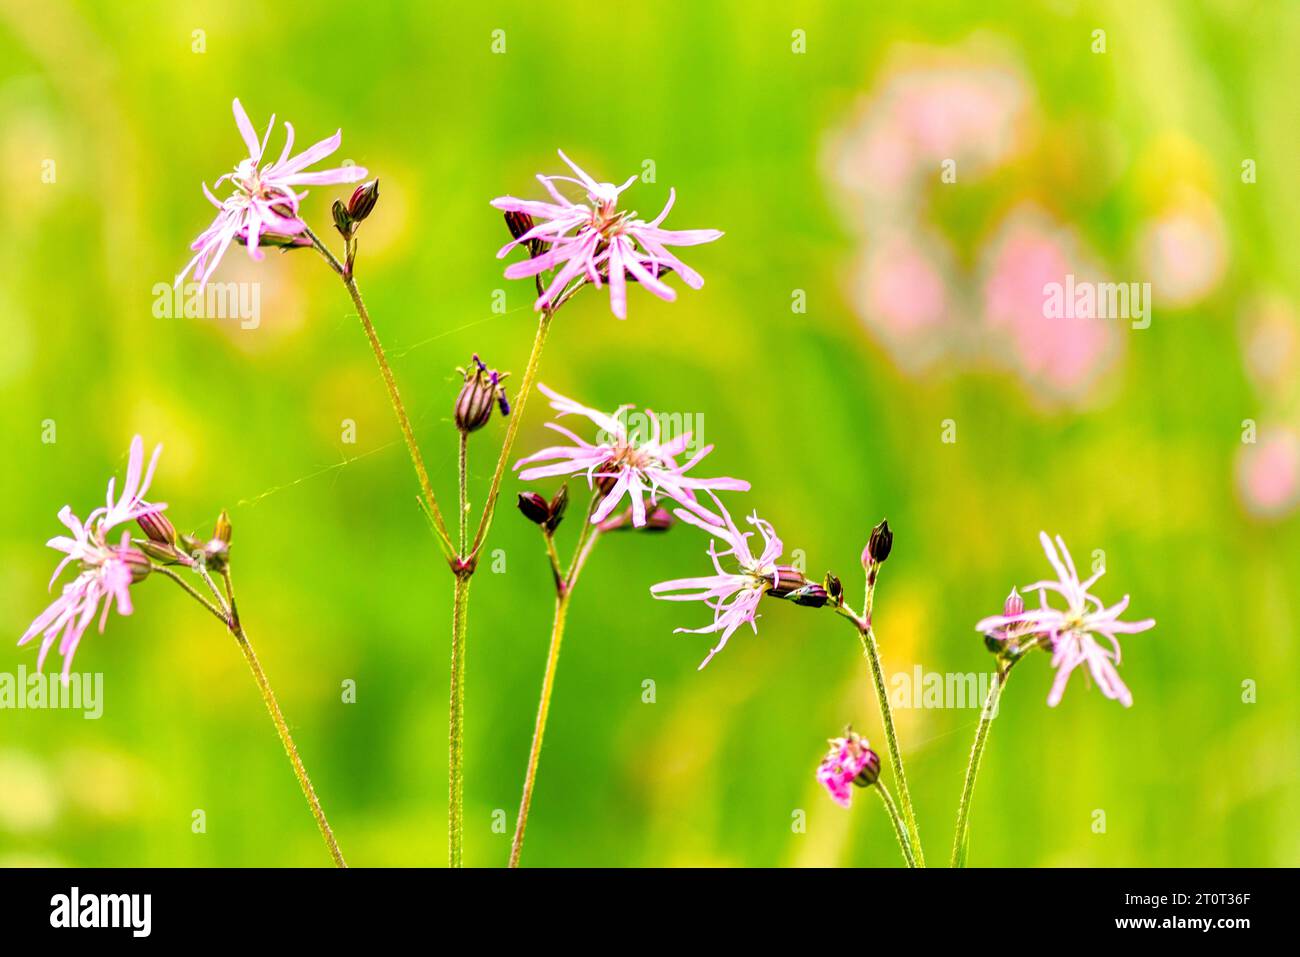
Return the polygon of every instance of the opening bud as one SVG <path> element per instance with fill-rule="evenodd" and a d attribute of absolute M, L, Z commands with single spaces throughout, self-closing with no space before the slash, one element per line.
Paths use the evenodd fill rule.
<path fill-rule="evenodd" d="M 1014 586 L 1004 603 L 1004 615 L 1009 617 L 1019 615 L 1023 613 L 1025 607 L 1024 602 L 1017 589 Z"/>
<path fill-rule="evenodd" d="M 464 383 L 455 403 L 454 418 L 458 429 L 464 433 L 470 433 L 483 427 L 489 421 L 494 404 L 499 408 L 502 416 L 508 416 L 510 411 L 506 390 L 502 383 L 509 373 L 499 373 L 495 370 L 489 370 L 476 353 L 472 358 L 472 365 L 469 369 L 457 368 L 464 378 Z"/>

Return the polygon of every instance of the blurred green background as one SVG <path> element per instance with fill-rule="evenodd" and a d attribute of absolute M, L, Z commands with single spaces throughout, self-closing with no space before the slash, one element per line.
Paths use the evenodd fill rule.
<path fill-rule="evenodd" d="M 445 503 L 455 496 L 454 368 L 475 352 L 519 376 L 533 335 L 529 284 L 505 282 L 495 253 L 507 236 L 491 197 L 540 195 L 534 172 L 558 173 L 557 146 L 603 180 L 656 170 L 625 197 L 647 216 L 678 188 L 668 227 L 720 227 L 726 238 L 683 255 L 708 281 L 670 306 L 632 288 L 627 322 L 612 318 L 603 293 L 584 293 L 561 313 L 543 360 L 542 381 L 590 405 L 700 414 L 714 451 L 701 474 L 746 476 L 754 492 L 729 499 L 736 514 L 758 507 L 815 574 L 834 568 L 860 601 L 859 551 L 883 514 L 897 535 L 876 604 L 887 672 L 991 670 L 975 621 L 999 610 L 1007 589 L 1047 574 L 1036 533 L 1061 532 L 1082 564 L 1102 548 L 1109 571 L 1096 591 L 1159 626 L 1126 642 L 1122 673 L 1136 700 L 1128 711 L 1076 678 L 1058 709 L 1044 706 L 1052 672 L 1043 658 L 1019 668 L 995 725 L 973 808 L 971 862 L 980 865 L 1294 865 L 1300 862 L 1297 702 L 1296 338 L 1300 6 L 1293 3 L 955 2 L 932 4 L 595 4 L 76 3 L 0 1 L 0 111 L 7 190 L 0 291 L 0 412 L 8 453 L 0 544 L 3 631 L 16 639 L 45 604 L 59 507 L 93 508 L 136 432 L 165 447 L 154 489 L 181 529 L 205 529 L 229 507 L 241 611 L 351 864 L 445 864 L 450 582 L 414 502 L 415 485 L 372 358 L 341 286 L 310 251 L 251 261 L 233 247 L 215 278 L 261 283 L 262 324 L 153 318 L 153 284 L 173 279 L 212 212 L 200 191 L 242 156 L 229 102 L 238 95 L 261 130 L 273 111 L 307 145 L 343 127 L 340 153 L 381 177 L 382 201 L 362 232 L 358 274 Z M 775 602 L 700 673 L 710 637 L 671 633 L 706 621 L 705 608 L 651 601 L 652 582 L 706 572 L 703 536 L 680 525 L 666 536 L 614 535 L 598 546 L 571 613 L 523 860 L 532 865 L 890 865 L 900 858 L 878 801 L 837 808 L 812 778 L 828 738 L 849 722 L 884 749 L 868 674 L 852 631 L 831 615 Z M 327 865 L 328 859 L 238 650 L 216 623 L 163 580 L 137 587 L 135 613 L 84 639 L 74 667 L 105 674 L 105 715 L 0 710 L 0 864 Z M 467 864 L 505 864 L 535 712 L 553 602 L 538 534 L 509 505 L 520 485 L 509 478 L 490 544 L 506 562 L 475 577 L 467 674 Z M 920 828 L 934 863 L 946 860 L 976 709 L 897 712 Z M 1065 260 L 1156 288 L 1151 328 L 1093 319 L 1065 334 L 1023 307 L 1041 285 L 1036 269 L 1063 248 Z M 472 439 L 471 476 L 480 501 L 503 429 L 498 419 Z M 313 188 L 303 213 L 323 236 L 337 188 Z M 517 450 L 539 447 L 548 409 L 529 406 Z M 35 666 L 32 646 L 7 651 L 0 672 Z M 941 181 L 941 159 L 956 159 L 956 183 Z"/>

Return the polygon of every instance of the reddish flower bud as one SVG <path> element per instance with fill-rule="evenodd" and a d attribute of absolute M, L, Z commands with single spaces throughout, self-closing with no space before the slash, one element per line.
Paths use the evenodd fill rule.
<path fill-rule="evenodd" d="M 346 212 L 354 224 L 358 224 L 366 219 L 376 206 L 379 195 L 378 178 L 361 184 L 355 189 L 348 202 Z"/>
<path fill-rule="evenodd" d="M 537 525 L 544 525 L 549 517 L 549 507 L 546 499 L 538 493 L 530 491 L 518 492 L 517 506 L 520 512 L 531 522 Z"/>
<path fill-rule="evenodd" d="M 168 545 L 174 544 L 176 540 L 176 530 L 164 513 L 160 512 L 154 512 L 142 515 L 136 518 L 137 523 L 148 539 L 152 542 Z"/>
<path fill-rule="evenodd" d="M 467 434 L 483 427 L 489 421 L 494 404 L 499 407 L 503 416 L 509 415 L 509 406 L 504 387 L 501 383 L 508 374 L 489 369 L 475 354 L 472 358 L 473 364 L 469 370 L 459 369 L 464 377 L 464 383 L 455 403 L 454 418 L 458 429 Z"/>

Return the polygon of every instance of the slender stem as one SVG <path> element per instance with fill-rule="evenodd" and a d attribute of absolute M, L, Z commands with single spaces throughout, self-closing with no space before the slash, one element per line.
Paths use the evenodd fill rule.
<path fill-rule="evenodd" d="M 511 415 L 509 416 L 506 433 L 469 556 L 476 556 L 482 547 L 492 521 L 504 474 L 529 396 L 536 380 L 542 352 L 550 325 L 557 307 L 549 307 L 542 310 L 532 348 Z"/>
<path fill-rule="evenodd" d="M 463 853 L 464 696 L 465 652 L 469 590 L 472 577 L 468 570 L 463 569 L 456 572 L 453 599 L 451 679 L 449 710 L 449 867 L 462 867 Z"/>
<path fill-rule="evenodd" d="M 336 866 L 344 869 L 347 865 L 302 761 L 273 691 L 240 621 L 236 608 L 229 568 L 224 569 L 222 573 L 229 600 L 228 606 L 217 591 L 215 584 L 204 568 L 196 569 L 213 590 L 222 606 L 218 608 L 170 569 L 155 565 L 154 570 L 177 583 L 192 597 L 217 617 L 235 638 L 249 666 L 301 788 Z"/>
<path fill-rule="evenodd" d="M 919 866 L 925 867 L 924 856 L 912 806 L 905 772 L 879 654 L 874 632 L 869 625 L 859 631 L 860 639 L 871 669 L 884 730 L 905 819 L 911 836 L 914 851 Z"/>
<path fill-rule="evenodd" d="M 318 798 L 268 680 L 242 626 L 236 621 L 232 621 L 232 631 L 259 687 L 263 700 L 279 734 L 283 746 L 324 840 L 337 867 L 344 869 L 347 865 Z"/>
<path fill-rule="evenodd" d="M 468 521 L 469 505 L 467 487 L 467 455 L 468 433 L 462 430 L 459 434 L 458 468 L 459 480 L 458 486 L 459 490 L 458 498 L 459 510 L 459 544 L 458 555 L 465 556 L 468 534 Z"/>
<path fill-rule="evenodd" d="M 1001 667 L 986 697 L 974 738 L 959 804 L 957 823 L 954 838 L 952 864 L 953 868 L 964 866 L 966 837 L 968 829 L 970 808 L 976 779 L 992 722 L 997 713 L 1001 695 L 1013 667 L 1027 652 L 1039 644 L 1039 638 L 1034 638 L 1019 649 L 1018 653 Z"/>
<path fill-rule="evenodd" d="M 434 520 L 436 532 L 445 551 L 451 553 L 451 541 L 410 422 L 398 389 L 394 375 L 353 275 L 349 274 L 309 227 L 305 233 L 327 262 L 341 278 L 356 308 L 386 386 L 392 406 L 402 433 L 424 497 Z"/>
<path fill-rule="evenodd" d="M 509 860 L 509 867 L 518 868 L 534 788 L 554 684 L 561 644 L 567 620 L 567 611 L 580 573 L 600 533 L 592 523 L 591 518 L 601 498 L 600 493 L 594 493 L 590 502 L 568 571 L 561 576 L 552 539 L 548 536 L 548 549 L 556 575 L 556 602 L 551 636 L 532 742 L 527 766 L 518 818 Z"/>
<path fill-rule="evenodd" d="M 518 868 L 525 832 L 548 715 L 560 650 L 566 622 L 568 608 L 572 592 L 565 590 L 557 593 L 553 623 L 547 660 L 517 822 L 509 859 L 509 867 Z"/>
<path fill-rule="evenodd" d="M 917 866 L 905 825 L 900 816 L 895 802 L 883 782 L 877 781 L 875 787 L 885 807 L 892 824 L 905 861 L 908 867 L 913 868 Z"/>
<path fill-rule="evenodd" d="M 229 626 L 229 620 L 226 613 L 215 605 L 172 570 L 164 566 L 154 565 L 152 569 L 154 573 L 161 574 L 178 584 L 182 589 L 203 606 L 225 626 Z"/>

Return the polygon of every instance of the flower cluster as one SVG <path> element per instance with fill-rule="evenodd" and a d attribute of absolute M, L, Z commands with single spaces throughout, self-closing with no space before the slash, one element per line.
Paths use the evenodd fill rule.
<path fill-rule="evenodd" d="M 1024 586 L 1023 590 L 1039 592 L 1040 607 L 1026 610 L 1018 592 L 1014 590 L 1004 605 L 1003 614 L 988 617 L 977 623 L 976 629 L 986 635 L 994 648 L 1016 654 L 1032 641 L 1052 652 L 1052 665 L 1058 670 L 1046 703 L 1053 707 L 1060 702 L 1071 674 L 1084 664 L 1104 695 L 1128 707 L 1132 705 L 1132 696 L 1116 670 L 1122 655 L 1116 635 L 1140 633 L 1155 626 L 1154 618 L 1131 622 L 1121 621 L 1119 617 L 1129 606 L 1129 595 L 1109 607 L 1089 591 L 1105 572 L 1101 569 L 1082 582 L 1063 538 L 1057 535 L 1055 542 L 1044 532 L 1040 532 L 1040 543 L 1057 576 L 1056 580 L 1043 580 Z M 1065 609 L 1051 607 L 1047 598 L 1049 591 L 1064 600 Z M 1106 640 L 1108 647 L 1097 640 L 1097 635 Z"/>
<path fill-rule="evenodd" d="M 559 476 L 583 476 L 603 497 L 590 516 L 593 523 L 601 523 L 627 498 L 634 528 L 647 526 L 647 498 L 653 511 L 661 493 L 712 524 L 721 520 L 699 503 L 696 493 L 702 490 L 749 490 L 749 482 L 733 478 L 699 478 L 686 474 L 712 451 L 713 445 L 703 447 L 681 465 L 677 460 L 691 444 L 693 433 L 687 430 L 664 442 L 659 418 L 650 410 L 644 411 L 652 431 L 644 438 L 629 431 L 623 415 L 633 406 L 624 405 L 608 414 L 582 405 L 540 384 L 538 388 L 549 398 L 558 418 L 573 414 L 585 417 L 598 428 L 597 442 L 589 442 L 558 423 L 548 422 L 547 427 L 570 439 L 573 444 L 547 447 L 515 462 L 515 470 L 528 466 L 519 475 L 523 481 Z"/>
<path fill-rule="evenodd" d="M 167 505 L 146 503 L 145 496 L 151 484 L 161 446 L 156 447 L 145 471 L 143 467 L 143 440 L 137 435 L 131 443 L 126 476 L 119 495 L 115 498 L 115 478 L 109 480 L 105 505 L 90 512 L 83 523 L 66 504 L 57 516 L 72 534 L 55 536 L 46 545 L 65 554 L 51 577 L 50 588 L 69 564 L 76 562 L 80 573 L 64 586 L 60 594 L 31 624 L 18 642 L 20 646 L 42 635 L 37 667 L 41 669 L 50 650 L 57 641 L 63 661 L 62 677 L 67 681 L 74 656 L 82 637 L 102 605 L 98 628 L 102 634 L 111 607 L 115 604 L 119 615 L 131 615 L 133 610 L 129 587 L 147 576 L 152 566 L 147 556 L 131 544 L 129 531 L 124 530 L 116 545 L 110 540 L 110 533 L 126 522 L 159 516 Z"/>
<path fill-rule="evenodd" d="M 701 289 L 704 278 L 668 250 L 667 246 L 690 246 L 713 242 L 724 234 L 716 229 L 668 230 L 660 227 L 676 200 L 675 190 L 671 190 L 666 205 L 652 221 L 637 219 L 635 211 L 619 209 L 620 195 L 638 179 L 634 175 L 619 185 L 597 181 L 559 151 L 559 155 L 577 177 L 541 175 L 537 177 L 554 202 L 520 199 L 509 195 L 492 200 L 492 205 L 506 213 L 513 238 L 497 254 L 502 259 L 515 247 L 524 246 L 531 258 L 508 265 L 504 276 L 511 279 L 533 277 L 554 270 L 553 276 L 542 286 L 534 307 L 538 310 L 554 307 L 574 280 L 599 287 L 608 282 L 611 312 L 619 319 L 627 318 L 626 283 L 634 281 L 664 301 L 673 302 L 677 294 L 661 277 L 675 271 L 690 288 Z M 557 183 L 575 184 L 584 191 L 587 202 L 574 202 L 560 193 Z"/>
<path fill-rule="evenodd" d="M 308 172 L 306 168 L 334 153 L 341 143 L 341 130 L 290 158 L 294 140 L 294 127 L 286 121 L 286 140 L 278 159 L 268 164 L 263 161 L 275 120 L 273 115 L 265 135 L 260 138 L 237 97 L 232 105 L 236 125 L 248 151 L 248 157 L 239 161 L 232 172 L 221 175 L 214 184 L 215 189 L 228 181 L 235 191 L 222 201 L 204 183 L 202 192 L 218 211 L 211 225 L 190 245 L 196 254 L 175 279 L 178 287 L 191 272 L 202 288 L 207 282 L 231 243 L 237 241 L 247 246 L 251 258 L 262 259 L 261 245 L 311 245 L 305 234 L 307 226 L 299 216 L 299 205 L 308 193 L 296 191 L 299 186 L 352 183 L 366 178 L 367 170 L 356 165 Z"/>

